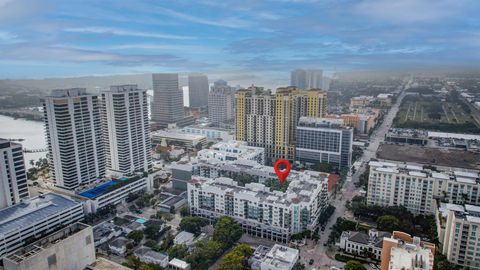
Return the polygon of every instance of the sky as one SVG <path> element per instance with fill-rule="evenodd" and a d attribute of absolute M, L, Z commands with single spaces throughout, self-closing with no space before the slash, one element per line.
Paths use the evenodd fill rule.
<path fill-rule="evenodd" d="M 14 79 L 145 73 L 155 72 L 206 73 L 211 81 L 221 78 L 233 82 L 279 85 L 288 84 L 291 70 L 298 68 L 323 69 L 327 75 L 342 71 L 435 68 L 477 68 L 480 64 L 480 0 L 275 0 L 264 1 L 256 0 L 230 1 L 198 0 L 194 1 L 140 0 L 69 1 L 57 0 L 0 0 L 0 78 Z"/>

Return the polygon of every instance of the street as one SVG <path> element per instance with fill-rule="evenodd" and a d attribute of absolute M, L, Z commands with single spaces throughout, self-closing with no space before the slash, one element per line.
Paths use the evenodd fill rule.
<path fill-rule="evenodd" d="M 365 150 L 363 154 L 358 160 L 361 161 L 361 165 L 352 176 L 352 180 L 345 182 L 340 194 L 336 195 L 335 199 L 331 201 L 331 204 L 337 208 L 329 220 L 325 227 L 326 228 L 324 232 L 320 232 L 320 238 L 317 244 L 315 246 L 311 240 L 308 245 L 301 248 L 300 249 L 301 262 L 307 266 L 307 269 L 330 269 L 331 266 L 342 267 L 344 264 L 329 257 L 328 253 L 335 253 L 335 247 L 331 248 L 324 245 L 328 240 L 331 230 L 330 228 L 336 223 L 337 218 L 342 217 L 352 217 L 351 213 L 347 212 L 345 206 L 346 202 L 351 200 L 354 196 L 358 195 L 359 190 L 354 186 L 361 174 L 365 172 L 367 163 L 371 159 L 376 157 L 376 152 L 380 144 L 384 139 L 398 111 L 405 94 L 404 90 L 408 88 L 411 83 L 411 80 L 402 84 L 400 93 L 395 103 L 384 118 L 383 122 L 372 134 L 370 138 L 370 144 Z M 314 265 L 309 265 L 308 263 L 310 259 L 314 259 Z"/>

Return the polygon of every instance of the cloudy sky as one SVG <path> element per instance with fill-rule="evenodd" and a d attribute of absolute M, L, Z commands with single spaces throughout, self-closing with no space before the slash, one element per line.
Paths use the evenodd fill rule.
<path fill-rule="evenodd" d="M 204 72 L 214 79 L 223 78 L 233 81 L 250 81 L 260 84 L 288 84 L 290 70 L 297 68 L 321 68 L 330 73 L 343 70 L 475 67 L 480 64 L 480 1 L 474 0 L 292 0 L 261 1 L 257 0 L 230 1 L 226 0 L 169 1 L 165 0 L 98 1 L 88 0 L 77 1 L 48 0 L 0 0 L 0 78 L 35 78 L 155 72 Z"/>

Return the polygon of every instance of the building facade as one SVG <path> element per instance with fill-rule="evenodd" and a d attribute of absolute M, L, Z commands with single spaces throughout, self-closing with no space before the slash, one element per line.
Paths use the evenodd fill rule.
<path fill-rule="evenodd" d="M 351 231 L 346 231 L 342 232 L 340 239 L 340 248 L 346 253 L 367 258 L 371 258 L 375 260 L 380 261 L 382 252 L 383 242 L 384 237 L 390 238 L 392 233 L 379 231 L 372 229 L 367 233 L 363 232 Z"/>
<path fill-rule="evenodd" d="M 455 204 L 465 204 L 480 205 L 480 176 L 478 171 L 456 168 L 442 167 L 438 166 L 436 167 L 417 164 L 406 164 L 402 162 L 388 161 L 371 161 L 368 184 L 367 201 L 367 205 L 394 206 L 404 206 L 406 209 L 415 214 L 433 214 L 436 210 L 435 199 L 441 198 L 447 202 Z"/>
<path fill-rule="evenodd" d="M 441 253 L 445 255 L 449 261 L 462 267 L 474 270 L 480 269 L 480 207 L 468 204 L 462 205 L 444 203 L 440 203 L 436 216 L 437 220 L 437 232 L 442 248 Z"/>
<path fill-rule="evenodd" d="M 208 94 L 208 109 L 209 121 L 214 125 L 219 125 L 222 123 L 229 122 L 233 121 L 234 117 L 235 103 L 235 91 L 233 87 L 228 86 L 226 81 L 221 80 L 215 82 Z"/>
<path fill-rule="evenodd" d="M 316 89 L 306 91 L 302 90 L 298 90 L 294 87 L 282 88 L 278 88 L 275 95 L 258 87 L 252 86 L 247 89 L 238 90 L 235 95 L 236 99 L 236 140 L 247 141 L 249 145 L 264 148 L 265 150 L 267 163 L 272 163 L 279 159 L 286 159 L 292 162 L 295 160 L 295 152 L 294 141 L 296 129 L 299 120 L 301 116 L 316 117 L 324 117 L 326 114 L 327 104 L 326 95 L 323 91 Z"/>
<path fill-rule="evenodd" d="M 106 165 L 106 159 L 103 138 L 100 111 L 100 106 L 98 96 L 87 94 L 85 88 L 75 88 L 71 89 L 53 90 L 51 95 L 43 98 L 44 119 L 51 174 L 56 186 L 67 189 L 72 190 L 83 184 L 93 182 L 99 179 L 105 175 Z"/>
<path fill-rule="evenodd" d="M 59 230 L 44 238 L 26 246 L 17 251 L 6 256 L 3 261 L 5 270 L 39 270 L 62 269 L 82 269 L 95 262 L 96 258 L 92 227 L 81 223 L 76 223 Z"/>
<path fill-rule="evenodd" d="M 82 204 L 65 197 L 52 193 L 42 195 L 25 200 L 22 203 L 0 210 L 0 258 L 5 255 L 25 246 L 33 240 L 43 237 L 62 228 L 67 225 L 75 223 L 83 219 L 84 215 Z"/>
<path fill-rule="evenodd" d="M 319 118 L 301 117 L 296 128 L 296 135 L 295 139 L 296 145 L 296 162 L 310 166 L 320 163 L 328 163 L 340 169 L 351 167 L 353 138 L 353 128 L 343 126 L 343 121 L 336 121 L 331 119 Z"/>
<path fill-rule="evenodd" d="M 26 171 L 25 166 L 22 145 L 8 141 L 9 140 L 0 139 L 0 209 L 14 205 L 29 197 L 29 193 L 27 183 Z"/>
<path fill-rule="evenodd" d="M 178 74 L 158 73 L 152 75 L 154 96 L 152 106 L 152 112 L 151 119 L 161 128 L 166 128 L 168 125 L 181 123 L 184 119 L 183 93 L 179 88 L 179 83 Z"/>
<path fill-rule="evenodd" d="M 118 86 L 111 86 L 109 91 L 102 92 L 102 119 L 105 142 L 105 147 L 107 159 L 107 168 L 111 170 L 126 173 L 149 171 L 152 165 L 150 130 L 148 115 L 148 106 L 146 90 L 139 90 L 136 85 L 120 85 Z"/>
<path fill-rule="evenodd" d="M 232 130 L 220 128 L 218 127 L 212 127 L 204 125 L 198 124 L 200 125 L 193 125 L 187 126 L 182 128 L 182 132 L 185 133 L 195 135 L 200 135 L 205 136 L 208 140 L 213 142 L 224 141 L 229 141 L 234 139 L 234 133 Z"/>
<path fill-rule="evenodd" d="M 189 97 L 189 107 L 206 107 L 208 104 L 209 88 L 208 77 L 205 75 L 188 75 Z"/>

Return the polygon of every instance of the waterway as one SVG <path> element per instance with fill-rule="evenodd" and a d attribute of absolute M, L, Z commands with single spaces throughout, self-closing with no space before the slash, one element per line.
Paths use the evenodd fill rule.
<path fill-rule="evenodd" d="M 25 140 L 17 143 L 22 143 L 23 148 L 30 149 L 42 149 L 46 148 L 46 141 L 45 139 L 43 122 L 27 120 L 23 119 L 15 119 L 11 117 L 0 115 L 0 138 L 11 139 L 23 139 Z M 47 152 L 41 152 L 39 153 L 25 153 L 25 159 L 26 167 L 30 169 L 30 159 L 35 161 L 42 157 L 46 157 Z"/>

